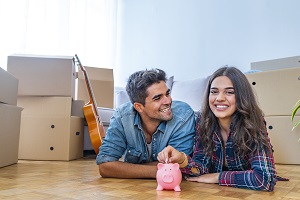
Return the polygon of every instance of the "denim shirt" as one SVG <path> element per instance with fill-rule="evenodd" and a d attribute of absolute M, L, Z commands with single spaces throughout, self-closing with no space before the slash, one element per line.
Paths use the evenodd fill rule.
<path fill-rule="evenodd" d="M 151 144 L 152 146 L 152 155 L 149 155 L 146 139 L 141 124 L 141 119 L 138 113 L 134 108 L 131 102 L 126 103 L 118 107 L 110 121 L 110 125 L 106 132 L 106 136 L 104 139 L 102 144 L 99 149 L 99 153 L 96 159 L 96 163 L 99 164 L 106 162 L 117 161 L 124 155 L 124 161 L 130 163 L 144 163 L 153 161 L 157 161 L 157 154 L 167 146 L 170 145 L 190 156 L 192 152 L 195 133 L 195 121 L 194 112 L 188 104 L 178 101 L 173 101 L 171 106 L 173 115 L 173 119 L 169 121 L 162 121 L 153 135 Z"/>

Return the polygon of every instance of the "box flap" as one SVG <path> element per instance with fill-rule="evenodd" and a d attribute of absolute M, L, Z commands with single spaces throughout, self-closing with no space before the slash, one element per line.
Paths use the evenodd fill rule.
<path fill-rule="evenodd" d="M 90 84 L 92 88 L 91 88 L 93 92 L 97 106 L 102 107 L 113 108 L 114 104 L 114 87 L 113 70 L 111 69 L 96 68 L 86 67 L 86 71 L 87 71 Z M 84 74 L 81 70 L 79 73 L 78 71 L 78 86 L 77 99 L 80 100 L 84 100 L 85 103 L 89 103 L 90 99 L 85 79 Z"/>
<path fill-rule="evenodd" d="M 114 81 L 113 76 L 113 69 L 104 68 L 88 67 L 85 66 L 86 71 L 90 80 L 95 80 L 110 81 Z M 78 78 L 81 79 L 85 79 L 84 74 L 80 69 L 78 73 Z"/>
<path fill-rule="evenodd" d="M 254 70 L 259 70 L 266 71 L 279 69 L 288 68 L 300 67 L 300 56 L 292 56 L 294 57 L 290 57 L 275 59 L 262 61 L 256 62 L 252 62 L 251 65 L 251 69 Z"/>

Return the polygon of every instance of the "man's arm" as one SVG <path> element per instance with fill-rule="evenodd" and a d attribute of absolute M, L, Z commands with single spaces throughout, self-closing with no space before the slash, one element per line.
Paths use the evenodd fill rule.
<path fill-rule="evenodd" d="M 144 164 L 136 164 L 128 163 L 120 161 L 111 161 L 113 162 L 109 162 L 101 163 L 99 166 L 99 172 L 102 177 L 106 178 L 110 177 L 111 178 L 156 178 L 157 166 L 157 162 L 148 163 Z"/>

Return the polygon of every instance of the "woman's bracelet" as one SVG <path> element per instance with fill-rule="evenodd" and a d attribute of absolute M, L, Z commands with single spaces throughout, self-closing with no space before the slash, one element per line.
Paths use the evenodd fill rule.
<path fill-rule="evenodd" d="M 184 152 L 180 152 L 184 154 L 184 161 L 181 163 L 179 163 L 179 167 L 182 168 L 186 167 L 188 164 L 188 160 L 186 154 Z"/>

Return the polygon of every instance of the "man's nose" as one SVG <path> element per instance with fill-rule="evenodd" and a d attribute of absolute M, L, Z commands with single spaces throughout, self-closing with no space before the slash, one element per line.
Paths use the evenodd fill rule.
<path fill-rule="evenodd" d="M 167 95 L 169 96 L 164 95 L 163 104 L 170 104 L 172 101 L 172 99 L 170 95 Z"/>

